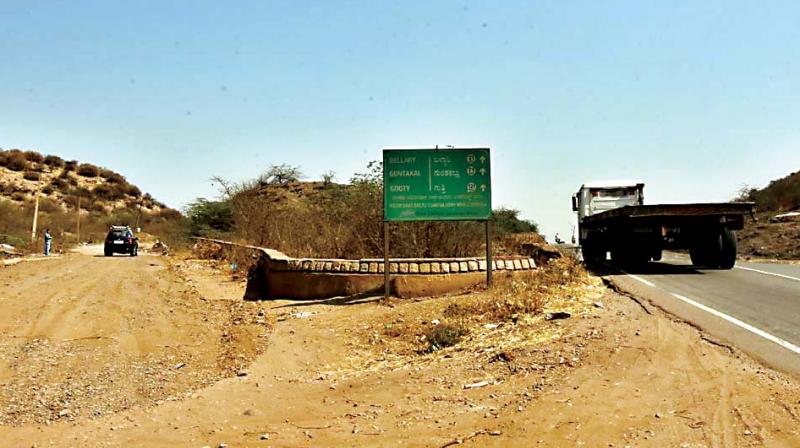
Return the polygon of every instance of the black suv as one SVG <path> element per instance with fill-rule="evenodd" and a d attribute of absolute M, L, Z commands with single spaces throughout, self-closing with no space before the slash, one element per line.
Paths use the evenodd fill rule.
<path fill-rule="evenodd" d="M 124 226 L 112 226 L 107 234 L 104 245 L 104 256 L 111 256 L 115 253 L 119 253 L 128 254 L 132 256 L 138 256 L 138 238 L 135 237 L 130 227 Z"/>

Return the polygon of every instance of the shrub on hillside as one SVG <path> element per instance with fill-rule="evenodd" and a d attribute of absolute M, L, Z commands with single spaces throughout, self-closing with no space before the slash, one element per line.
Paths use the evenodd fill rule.
<path fill-rule="evenodd" d="M 124 187 L 125 194 L 138 198 L 142 196 L 142 194 L 139 188 L 134 185 L 130 184 L 125 184 Z"/>
<path fill-rule="evenodd" d="M 77 174 L 84 177 L 93 178 L 98 176 L 100 172 L 99 168 L 91 164 L 85 163 L 79 165 L 77 169 Z"/>
<path fill-rule="evenodd" d="M 55 192 L 55 188 L 51 184 L 42 188 L 42 193 L 46 195 L 50 195 Z"/>
<path fill-rule="evenodd" d="M 44 160 L 44 156 L 38 152 L 32 151 L 25 151 L 24 154 L 25 158 L 30 162 L 35 163 L 42 163 Z"/>
<path fill-rule="evenodd" d="M 65 161 L 61 158 L 57 156 L 53 155 L 49 155 L 44 158 L 43 163 L 48 166 L 52 168 L 60 168 L 64 167 L 65 163 Z"/>
<path fill-rule="evenodd" d="M 101 212 L 105 212 L 106 210 L 106 206 L 104 202 L 102 201 L 93 201 L 88 209 L 92 211 Z"/>
<path fill-rule="evenodd" d="M 69 195 L 78 197 L 78 196 L 82 197 L 87 198 L 91 196 L 91 191 L 86 188 L 81 186 L 77 186 L 70 189 L 67 193 Z"/>
<path fill-rule="evenodd" d="M 62 210 L 61 206 L 55 201 L 49 198 L 41 198 L 39 201 L 39 212 L 52 213 L 63 211 Z"/>
<path fill-rule="evenodd" d="M 55 178 L 53 178 L 50 183 L 50 185 L 54 190 L 59 191 L 63 191 L 67 189 L 69 185 L 68 181 L 63 178 L 59 177 Z"/>
<path fill-rule="evenodd" d="M 105 179 L 110 183 L 126 184 L 126 180 L 123 176 L 111 170 L 105 169 L 100 171 L 100 176 Z"/>
<path fill-rule="evenodd" d="M 75 171 L 77 168 L 79 163 L 75 160 L 65 161 L 64 167 L 65 171 Z"/>
<path fill-rule="evenodd" d="M 29 164 L 23 152 L 17 151 L 11 151 L 7 153 L 7 157 L 5 161 L 5 167 L 13 171 L 22 171 L 26 169 Z"/>
<path fill-rule="evenodd" d="M 26 170 L 23 175 L 23 178 L 27 180 L 35 181 L 39 181 L 41 177 L 39 173 L 35 171 L 31 170 Z"/>
<path fill-rule="evenodd" d="M 92 191 L 93 195 L 98 198 L 110 201 L 115 201 L 121 199 L 125 197 L 124 191 L 119 184 L 100 184 L 95 187 Z"/>
<path fill-rule="evenodd" d="M 11 195 L 11 199 L 15 201 L 21 202 L 25 200 L 27 196 L 26 194 L 20 191 L 17 191 Z"/>

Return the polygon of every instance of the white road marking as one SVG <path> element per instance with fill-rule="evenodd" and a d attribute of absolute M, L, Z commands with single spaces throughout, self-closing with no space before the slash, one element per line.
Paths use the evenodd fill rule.
<path fill-rule="evenodd" d="M 748 331 L 779 345 L 797 354 L 800 354 L 800 347 L 760 329 L 719 311 L 695 301 L 682 295 L 670 292 L 672 296 L 686 303 L 698 308 Z M 615 268 L 629 277 L 642 283 L 652 287 L 657 287 L 654 283 L 635 275 L 615 267 Z M 800 281 L 800 279 L 758 270 L 736 266 L 738 268 L 747 270 L 751 270 L 765 274 L 774 275 Z"/>
<path fill-rule="evenodd" d="M 800 278 L 790 276 L 771 272 L 756 269 L 739 266 L 735 266 L 736 269 L 740 269 L 759 273 L 778 277 L 796 281 L 800 282 Z"/>
<path fill-rule="evenodd" d="M 800 354 L 800 347 L 744 322 L 686 297 L 672 292 L 671 295 L 687 303 L 727 321 L 733 324 L 775 343 L 797 354 Z"/>
<path fill-rule="evenodd" d="M 655 287 L 657 286 L 653 283 L 647 280 L 635 275 L 627 273 L 627 272 L 620 270 L 633 279 L 638 281 L 651 287 Z"/>

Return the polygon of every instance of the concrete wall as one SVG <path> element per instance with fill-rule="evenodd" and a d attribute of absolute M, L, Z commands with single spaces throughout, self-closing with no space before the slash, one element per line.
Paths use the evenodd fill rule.
<path fill-rule="evenodd" d="M 383 292 L 385 267 L 383 259 L 365 259 L 357 260 L 302 258 L 292 258 L 278 251 L 252 246 L 242 245 L 220 240 L 198 239 L 198 244 L 210 244 L 218 246 L 222 257 L 232 258 L 234 252 L 250 252 L 257 261 L 250 270 L 246 299 L 288 298 L 293 299 L 314 299 L 361 294 L 378 293 Z M 475 257 L 460 258 L 439 258 L 389 259 L 392 295 L 405 298 L 437 295 L 460 290 L 485 282 L 487 265 L 485 258 Z M 492 269 L 496 272 L 520 272 L 529 271 L 536 268 L 535 260 L 525 257 L 502 257 L 492 260 Z"/>

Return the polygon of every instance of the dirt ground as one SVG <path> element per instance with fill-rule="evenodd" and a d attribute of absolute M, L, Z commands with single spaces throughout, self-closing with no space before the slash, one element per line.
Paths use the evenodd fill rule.
<path fill-rule="evenodd" d="M 474 328 L 460 345 L 428 353 L 416 352 L 414 339 L 403 333 L 432 326 L 444 308 L 466 296 L 394 303 L 392 308 L 367 299 L 356 301 L 242 303 L 243 284 L 197 260 L 176 261 L 150 256 L 108 259 L 71 254 L 59 260 L 0 269 L 0 440 L 10 447 L 51 446 L 243 447 L 294 446 L 449 446 L 724 447 L 800 447 L 800 388 L 796 379 L 773 371 L 705 338 L 698 330 L 605 289 L 595 280 L 570 307 L 571 318 L 546 321 L 539 316 Z"/>
<path fill-rule="evenodd" d="M 755 259 L 800 260 L 800 221 L 786 222 L 770 222 L 770 218 L 776 213 L 763 213 L 758 215 L 758 222 L 746 221 L 744 229 L 738 232 L 739 253 L 743 256 Z"/>

